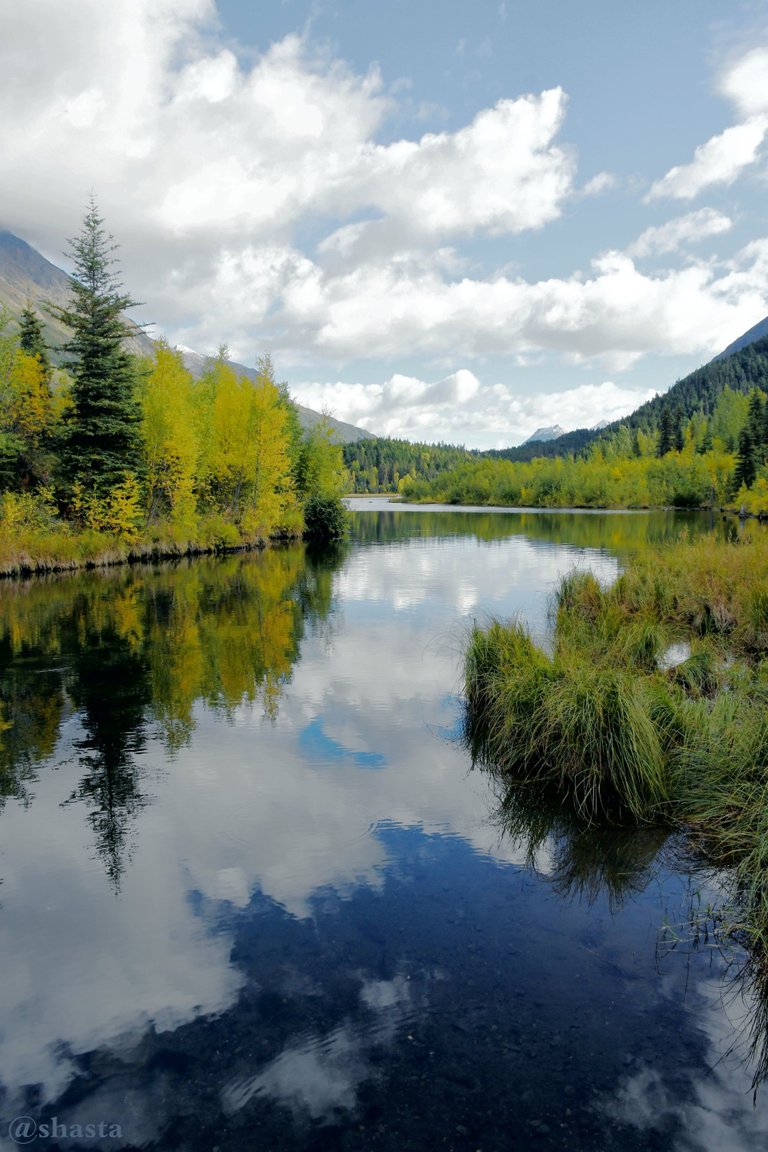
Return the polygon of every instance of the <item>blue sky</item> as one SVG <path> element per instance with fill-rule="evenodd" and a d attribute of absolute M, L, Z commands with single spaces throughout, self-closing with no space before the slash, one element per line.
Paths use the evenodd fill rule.
<path fill-rule="evenodd" d="M 768 313 L 768 230 L 765 157 L 768 128 L 768 14 L 763 3 L 696 0 L 623 6 L 607 0 L 481 0 L 473 5 L 417 0 L 246 3 L 233 0 L 98 0 L 11 0 L 12 20 L 0 46 L 4 148 L 0 158 L 1 222 L 59 262 L 92 188 L 121 247 L 124 281 L 158 331 L 173 342 L 211 353 L 223 342 L 246 364 L 267 350 L 298 400 L 384 434 L 491 447 L 519 442 L 541 424 L 588 425 L 621 415 L 706 360 Z"/>

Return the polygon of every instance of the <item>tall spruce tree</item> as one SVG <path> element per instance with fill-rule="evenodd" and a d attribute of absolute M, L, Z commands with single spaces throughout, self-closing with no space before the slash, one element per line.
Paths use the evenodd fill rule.
<path fill-rule="evenodd" d="M 126 472 L 135 472 L 138 466 L 140 409 L 134 394 L 134 375 L 131 358 L 124 348 L 124 339 L 131 334 L 122 317 L 122 312 L 138 303 L 121 291 L 122 286 L 114 270 L 116 245 L 106 230 L 93 197 L 84 218 L 80 235 L 70 241 L 70 254 L 74 264 L 71 302 L 68 308 L 51 308 L 52 312 L 73 331 L 72 339 L 64 346 L 73 380 L 72 403 L 63 440 L 61 458 L 63 478 L 68 486 L 78 481 L 97 497 L 104 497 L 123 480 Z"/>
<path fill-rule="evenodd" d="M 739 436 L 733 480 L 733 489 L 734 495 L 743 486 L 749 488 L 754 482 L 757 470 L 756 457 L 756 448 L 748 424 L 742 430 Z"/>
<path fill-rule="evenodd" d="M 683 422 L 684 424 L 684 415 L 681 407 L 678 404 L 675 408 L 672 419 L 672 447 L 675 451 L 682 452 L 685 444 Z"/>
<path fill-rule="evenodd" d="M 674 433 L 672 417 L 669 408 L 665 407 L 661 412 L 659 422 L 659 437 L 657 449 L 657 456 L 662 457 L 672 450 Z"/>

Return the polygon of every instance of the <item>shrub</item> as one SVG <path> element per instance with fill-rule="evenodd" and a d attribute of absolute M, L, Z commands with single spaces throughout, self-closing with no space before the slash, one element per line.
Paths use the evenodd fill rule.
<path fill-rule="evenodd" d="M 304 536 L 307 540 L 318 541 L 337 539 L 343 536 L 347 528 L 348 516 L 346 509 L 340 498 L 333 496 L 318 494 L 310 495 L 304 507 L 304 519 L 305 523 Z"/>

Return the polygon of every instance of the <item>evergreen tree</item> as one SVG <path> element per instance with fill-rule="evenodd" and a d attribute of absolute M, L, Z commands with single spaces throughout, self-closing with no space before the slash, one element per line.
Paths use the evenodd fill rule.
<path fill-rule="evenodd" d="M 673 448 L 673 432 L 672 417 L 669 409 L 665 407 L 662 411 L 659 422 L 659 438 L 657 452 L 658 457 L 662 457 L 668 453 Z"/>
<path fill-rule="evenodd" d="M 764 423 L 764 403 L 763 394 L 759 389 L 754 389 L 750 396 L 746 425 L 751 440 L 753 457 L 756 469 L 762 464 L 765 456 Z"/>
<path fill-rule="evenodd" d="M 21 351 L 35 357 L 39 360 L 46 382 L 50 383 L 52 372 L 47 346 L 45 342 L 42 323 L 39 317 L 32 309 L 29 302 L 22 311 L 19 322 L 20 326 L 19 343 Z"/>
<path fill-rule="evenodd" d="M 62 470 L 66 483 L 80 482 L 99 498 L 104 497 L 125 478 L 125 473 L 135 471 L 139 457 L 139 435 L 140 409 L 134 394 L 134 375 L 131 358 L 122 345 L 130 332 L 122 317 L 122 312 L 138 303 L 120 290 L 122 286 L 113 269 L 116 244 L 103 227 L 103 222 L 93 198 L 84 217 L 81 234 L 70 242 L 70 254 L 74 263 L 71 303 L 67 308 L 51 308 L 52 313 L 72 330 L 74 336 L 64 347 L 73 379 L 72 404 L 62 446 Z"/>
<path fill-rule="evenodd" d="M 748 488 L 753 484 L 756 475 L 755 446 L 748 425 L 742 429 L 739 437 L 736 464 L 733 481 L 734 494 L 738 491 L 742 485 Z"/>
<path fill-rule="evenodd" d="M 677 452 L 682 452 L 685 444 L 683 427 L 684 417 L 681 407 L 677 405 L 674 411 L 672 426 L 672 446 Z"/>

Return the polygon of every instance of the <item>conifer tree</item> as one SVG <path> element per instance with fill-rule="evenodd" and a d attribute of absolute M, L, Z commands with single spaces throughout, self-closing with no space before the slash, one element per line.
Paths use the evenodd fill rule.
<path fill-rule="evenodd" d="M 739 436 L 735 472 L 734 470 L 733 487 L 734 493 L 738 492 L 742 485 L 748 489 L 753 483 L 756 476 L 756 462 L 755 458 L 756 448 L 748 424 L 742 430 Z"/>
<path fill-rule="evenodd" d="M 122 344 L 130 332 L 122 317 L 122 312 L 138 303 L 121 291 L 122 286 L 113 268 L 116 245 L 105 227 L 93 197 L 84 218 L 80 235 L 70 241 L 70 252 L 74 265 L 71 303 L 67 308 L 51 308 L 52 313 L 73 331 L 72 339 L 64 346 L 73 380 L 72 403 L 62 448 L 62 471 L 67 484 L 79 482 L 98 498 L 106 496 L 125 479 L 125 473 L 135 471 L 139 457 L 139 436 L 140 408 L 134 396 L 134 377 L 131 358 Z"/>
<path fill-rule="evenodd" d="M 751 440 L 754 460 L 756 467 L 763 463 L 765 455 L 764 422 L 764 400 L 762 392 L 755 388 L 750 395 L 746 426 Z"/>
<path fill-rule="evenodd" d="M 668 453 L 673 448 L 673 433 L 672 418 L 669 409 L 665 407 L 661 413 L 659 423 L 659 438 L 657 452 L 658 457 L 662 457 Z"/>
<path fill-rule="evenodd" d="M 20 350 L 31 356 L 37 357 L 41 366 L 46 383 L 50 383 L 52 372 L 47 346 L 45 342 L 42 323 L 39 317 L 28 303 L 22 311 L 19 322 L 20 326 L 19 343 Z"/>
<path fill-rule="evenodd" d="M 683 411 L 679 405 L 675 407 L 672 423 L 672 447 L 679 452 L 683 451 L 685 443 L 683 425 L 684 420 Z"/>

